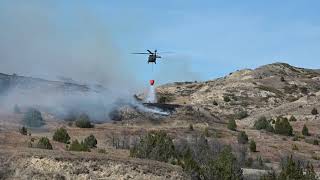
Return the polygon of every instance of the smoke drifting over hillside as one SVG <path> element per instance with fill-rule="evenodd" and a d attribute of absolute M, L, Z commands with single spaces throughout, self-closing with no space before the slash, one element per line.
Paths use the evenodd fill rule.
<path fill-rule="evenodd" d="M 127 62 L 119 57 L 119 53 L 110 36 L 108 36 L 108 28 L 103 25 L 102 20 L 97 18 L 85 5 L 79 2 L 72 3 L 72 7 L 67 8 L 58 3 L 60 1 L 8 1 L 0 3 L 0 24 L 1 28 L 0 39 L 0 72 L 12 74 L 12 73 L 54 80 L 58 77 L 65 77 L 70 78 L 81 84 L 87 84 L 92 85 L 99 84 L 108 89 L 100 94 L 91 91 L 86 94 L 80 94 L 74 93 L 59 95 L 53 92 L 45 93 L 32 90 L 24 94 L 17 89 L 13 90 L 2 99 L 2 103 L 33 105 L 52 105 L 64 103 L 68 100 L 67 104 L 81 104 L 85 103 L 92 108 L 92 104 L 99 102 L 106 106 L 114 101 L 119 97 L 125 97 L 131 95 L 136 88 L 131 70 L 125 66 Z"/>

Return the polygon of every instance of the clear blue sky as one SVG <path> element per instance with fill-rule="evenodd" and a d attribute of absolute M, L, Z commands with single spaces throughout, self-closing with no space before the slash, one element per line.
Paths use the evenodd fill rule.
<path fill-rule="evenodd" d="M 208 0 L 197 1 L 185 0 L 163 0 L 153 1 L 139 0 L 113 1 L 91 0 L 89 1 L 81 1 L 81 9 L 86 12 L 90 12 L 107 30 L 106 34 L 110 37 L 112 43 L 120 53 L 120 60 L 128 62 L 125 66 L 134 72 L 138 81 L 145 81 L 151 78 L 155 78 L 161 82 L 166 82 L 184 80 L 207 80 L 222 76 L 238 69 L 247 68 L 254 68 L 260 65 L 280 61 L 289 63 L 293 65 L 311 68 L 320 68 L 320 0 L 271 0 L 259 1 L 255 0 L 231 1 L 226 0 L 222 1 Z M 80 4 L 80 1 L 51 1 L 50 8 L 55 8 L 57 28 L 66 24 L 79 23 L 67 18 L 73 11 L 75 4 Z M 151 65 L 146 64 L 146 57 L 129 54 L 133 52 L 156 48 L 160 51 L 174 51 L 174 54 L 163 55 L 165 59 L 151 69 Z M 5 2 L 2 0 L 0 6 Z M 33 4 L 38 2 L 32 0 Z"/>

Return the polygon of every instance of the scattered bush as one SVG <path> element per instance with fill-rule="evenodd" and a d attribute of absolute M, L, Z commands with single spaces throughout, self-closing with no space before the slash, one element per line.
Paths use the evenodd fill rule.
<path fill-rule="evenodd" d="M 237 140 L 238 138 L 238 143 L 240 144 L 244 144 L 248 143 L 248 138 L 247 134 L 243 131 L 241 131 L 238 135 Z"/>
<path fill-rule="evenodd" d="M 294 141 L 299 141 L 299 137 L 296 135 L 291 139 Z"/>
<path fill-rule="evenodd" d="M 292 150 L 294 151 L 298 151 L 299 149 L 297 145 L 295 144 L 292 145 Z"/>
<path fill-rule="evenodd" d="M 231 100 L 229 96 L 223 96 L 223 100 L 226 102 L 230 102 Z"/>
<path fill-rule="evenodd" d="M 69 148 L 70 151 L 85 151 L 89 152 L 90 150 L 88 146 L 82 141 L 81 140 L 80 144 L 78 140 L 74 140 L 74 142 L 73 140 Z"/>
<path fill-rule="evenodd" d="M 191 179 L 231 179 L 238 180 L 243 179 L 242 174 L 242 170 L 239 165 L 236 158 L 233 154 L 231 150 L 230 146 L 224 147 L 221 151 L 217 153 L 213 156 L 208 156 L 210 153 L 210 149 L 207 143 L 205 142 L 194 146 L 191 149 L 190 146 L 180 153 L 180 157 L 178 163 L 187 173 L 191 175 Z"/>
<path fill-rule="evenodd" d="M 98 153 L 106 154 L 106 150 L 104 149 L 98 149 Z"/>
<path fill-rule="evenodd" d="M 235 118 L 240 120 L 245 118 L 248 117 L 248 112 L 243 110 L 240 111 L 235 114 Z"/>
<path fill-rule="evenodd" d="M 267 128 L 268 124 L 270 124 L 267 120 L 265 116 L 260 117 L 256 122 L 255 120 L 254 128 L 258 130 L 265 129 Z"/>
<path fill-rule="evenodd" d="M 281 76 L 280 80 L 281 82 L 285 82 L 285 80 L 283 76 Z"/>
<path fill-rule="evenodd" d="M 218 104 L 216 100 L 214 100 L 213 103 L 214 106 L 217 106 Z"/>
<path fill-rule="evenodd" d="M 192 124 L 189 124 L 189 130 L 191 131 L 195 130 L 194 129 Z"/>
<path fill-rule="evenodd" d="M 262 169 L 265 165 L 263 160 L 261 156 L 257 156 L 257 159 L 256 160 L 258 164 L 257 163 L 257 168 L 260 169 Z"/>
<path fill-rule="evenodd" d="M 315 108 L 313 108 L 311 112 L 312 115 L 317 115 L 318 114 L 318 110 Z"/>
<path fill-rule="evenodd" d="M 91 134 L 91 135 L 87 137 L 84 139 L 84 143 L 90 148 L 96 148 L 97 142 L 97 140 L 94 135 Z"/>
<path fill-rule="evenodd" d="M 269 123 L 268 122 L 266 129 L 267 132 L 274 132 L 274 130 L 273 126 Z"/>
<path fill-rule="evenodd" d="M 204 132 L 204 136 L 206 137 L 210 137 L 209 128 L 207 127 L 205 127 Z"/>
<path fill-rule="evenodd" d="M 235 120 L 234 119 L 230 119 L 228 123 L 227 128 L 233 131 L 236 131 L 237 126 Z"/>
<path fill-rule="evenodd" d="M 293 122 L 298 120 L 295 118 L 296 117 L 292 115 L 289 119 L 289 121 L 293 121 Z"/>
<path fill-rule="evenodd" d="M 69 143 L 70 138 L 69 134 L 68 134 L 66 129 L 62 128 L 60 128 L 56 130 L 53 136 L 53 140 L 56 141 L 64 143 Z"/>
<path fill-rule="evenodd" d="M 85 114 L 81 114 L 77 120 L 76 119 L 75 125 L 80 128 L 92 128 L 95 127 L 91 124 L 89 116 Z"/>
<path fill-rule="evenodd" d="M 134 147 L 130 149 L 130 156 L 134 157 L 151 159 L 166 162 L 170 161 L 168 160 L 176 156 L 175 152 L 175 148 L 172 139 L 163 131 L 153 131 L 148 133 L 145 137 L 141 138 L 139 143 L 137 143 Z"/>
<path fill-rule="evenodd" d="M 40 127 L 44 125 L 45 124 L 41 114 L 41 112 L 36 109 L 32 108 L 31 108 L 29 109 L 28 109 L 24 116 L 23 121 L 26 126 L 31 127 Z"/>
<path fill-rule="evenodd" d="M 245 166 L 248 167 L 252 167 L 252 166 L 254 162 L 253 158 L 249 157 L 245 163 Z"/>
<path fill-rule="evenodd" d="M 282 162 L 280 175 L 276 178 L 280 180 L 293 179 L 301 179 L 316 180 L 316 174 L 312 165 L 309 162 L 305 168 L 303 167 L 301 162 L 299 161 L 295 161 L 292 156 L 288 157 L 287 157 L 286 161 Z"/>
<path fill-rule="evenodd" d="M 175 96 L 172 94 L 157 94 L 157 102 L 162 103 L 167 103 L 171 102 L 175 100 Z"/>
<path fill-rule="evenodd" d="M 301 93 L 305 95 L 307 95 L 309 92 L 308 88 L 304 87 L 301 87 L 299 88 Z"/>
<path fill-rule="evenodd" d="M 292 127 L 289 122 L 287 118 L 279 117 L 278 117 L 275 124 L 275 133 L 278 134 L 282 135 L 291 136 L 293 135 L 293 131 Z"/>
<path fill-rule="evenodd" d="M 315 145 L 319 145 L 319 141 L 316 139 L 305 139 L 305 142 L 311 144 Z"/>
<path fill-rule="evenodd" d="M 53 149 L 49 139 L 46 137 L 41 137 L 38 142 L 36 147 L 42 149 L 47 149 L 51 150 Z"/>
<path fill-rule="evenodd" d="M 27 129 L 27 128 L 23 126 L 23 127 L 19 129 L 19 132 L 23 135 L 27 135 L 28 134 Z"/>
<path fill-rule="evenodd" d="M 236 157 L 233 155 L 230 147 L 225 147 L 219 154 L 216 160 L 213 160 L 209 162 L 208 172 L 204 172 L 204 179 L 231 179 L 238 180 L 243 179 L 242 174 L 242 170 L 238 165 L 237 167 Z"/>
<path fill-rule="evenodd" d="M 307 126 L 304 124 L 302 131 L 302 134 L 305 136 L 310 136 Z"/>
<path fill-rule="evenodd" d="M 251 152 L 256 152 L 256 144 L 254 140 L 251 140 L 250 142 L 250 146 L 249 147 Z"/>

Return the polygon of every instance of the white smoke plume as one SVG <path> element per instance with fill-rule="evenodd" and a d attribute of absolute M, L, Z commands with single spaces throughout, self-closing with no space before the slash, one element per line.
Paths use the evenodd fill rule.
<path fill-rule="evenodd" d="M 153 85 L 151 85 L 148 92 L 146 100 L 147 103 L 156 103 L 156 93 L 155 89 Z"/>
<path fill-rule="evenodd" d="M 12 89 L 5 94 L 0 95 L 0 104 L 11 108 L 15 104 L 20 104 L 26 106 L 56 107 L 55 111 L 59 111 L 59 113 L 67 113 L 65 107 L 84 109 L 91 116 L 98 118 L 103 119 L 114 103 L 119 97 L 124 98 L 129 97 L 138 89 L 134 77 L 133 72 L 130 68 L 130 62 L 121 58 L 120 53 L 113 40 L 103 20 L 98 18 L 93 11 L 87 8 L 85 4 L 79 1 L 72 3 L 72 7 L 66 9 L 61 3 L 62 1 L 13 1 L 0 1 L 0 24 L 1 28 L 0 32 L 0 72 L 4 73 L 31 76 L 45 79 L 54 80 L 58 77 L 65 77 L 71 79 L 80 84 L 87 84 L 92 87 L 98 84 L 103 86 L 106 89 L 97 94 L 96 91 L 90 91 L 86 93 L 75 92 L 63 93 L 51 91 L 44 89 L 37 91 L 37 85 L 31 84 L 28 90 L 16 88 Z M 102 111 L 98 110 L 102 107 Z"/>

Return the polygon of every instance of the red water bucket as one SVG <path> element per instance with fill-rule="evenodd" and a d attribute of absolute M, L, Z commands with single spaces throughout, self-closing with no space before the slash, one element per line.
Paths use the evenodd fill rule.
<path fill-rule="evenodd" d="M 149 81 L 151 86 L 153 86 L 155 82 L 154 80 L 151 80 Z"/>

